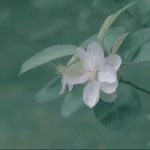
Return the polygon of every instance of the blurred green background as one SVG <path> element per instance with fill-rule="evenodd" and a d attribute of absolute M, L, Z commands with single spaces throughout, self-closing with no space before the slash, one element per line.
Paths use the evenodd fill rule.
<path fill-rule="evenodd" d="M 129 2 L 134 0 L 0 0 L 0 86 L 0 148 L 15 148 L 35 148 L 39 149 L 58 148 L 64 149 L 69 148 L 85 148 L 103 148 L 108 149 L 112 148 L 116 149 L 131 148 L 135 149 L 142 148 L 150 148 L 150 115 L 150 95 L 139 92 L 143 106 L 143 110 L 141 115 L 138 120 L 136 120 L 134 124 L 126 130 L 116 132 L 108 130 L 97 121 L 92 110 L 85 106 L 76 112 L 69 118 L 65 118 L 61 115 L 60 111 L 63 99 L 58 99 L 51 102 L 43 103 L 39 103 L 34 99 L 34 95 L 55 76 L 54 70 L 50 69 L 50 64 L 47 64 L 34 69 L 18 77 L 18 74 L 23 63 L 32 56 L 43 49 L 53 45 L 62 44 L 69 44 L 78 45 L 85 39 L 91 36 L 99 31 L 100 27 L 107 16 L 113 13 Z M 150 27 L 150 0 L 138 0 L 138 4 L 122 14 L 112 26 L 124 26 L 129 32 L 133 32 L 143 28 Z M 144 76 L 144 70 L 137 67 L 128 69 L 138 77 L 138 71 L 143 71 Z M 150 74 L 147 74 L 147 78 L 142 80 L 143 88 L 146 84 L 150 84 Z M 145 70 L 150 72 L 147 67 Z M 131 79 L 134 80 L 135 76 Z"/>

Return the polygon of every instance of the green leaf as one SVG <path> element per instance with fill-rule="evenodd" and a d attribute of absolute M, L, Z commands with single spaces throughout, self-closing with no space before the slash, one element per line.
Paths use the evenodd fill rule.
<path fill-rule="evenodd" d="M 55 99 L 56 99 L 61 96 L 59 93 L 61 89 L 61 77 L 59 76 L 55 78 L 42 89 L 39 93 L 35 95 L 35 99 L 39 102 L 44 102 L 51 101 Z"/>
<path fill-rule="evenodd" d="M 98 37 L 99 40 L 102 41 L 105 35 L 105 34 L 109 28 L 118 16 L 124 11 L 134 4 L 136 3 L 134 2 L 132 3 L 131 3 L 125 6 L 114 14 L 107 17 L 102 26 L 99 32 Z"/>
<path fill-rule="evenodd" d="M 112 48 L 117 39 L 125 33 L 125 28 L 121 27 L 113 27 L 109 29 L 108 30 L 105 35 L 104 40 L 104 42 L 108 50 L 110 51 Z M 96 42 L 100 44 L 101 46 L 101 44 L 98 38 L 98 34 L 96 34 L 92 36 L 81 43 L 80 46 L 84 48 L 88 48 L 86 47 L 92 42 Z"/>
<path fill-rule="evenodd" d="M 133 65 L 129 66 L 125 69 L 121 71 L 119 75 L 123 77 L 124 80 L 129 81 L 138 86 L 145 89 L 149 90 L 150 88 L 150 61 L 145 61 L 147 62 L 142 63 L 142 66 L 140 62 L 139 66 L 138 63 L 133 63 Z"/>
<path fill-rule="evenodd" d="M 142 107 L 141 104 L 140 99 L 135 89 L 132 87 L 126 84 L 120 83 L 118 88 L 117 91 L 118 96 L 117 97 L 115 101 L 111 103 L 108 103 L 101 100 L 99 102 L 94 108 L 94 111 L 95 115 L 99 122 L 106 127 L 111 130 L 122 130 L 126 128 L 133 123 L 134 120 L 140 115 Z"/>
<path fill-rule="evenodd" d="M 144 44 L 139 51 L 135 56 L 133 60 L 132 59 L 132 63 L 138 63 L 148 61 L 150 60 L 150 42 L 149 42 L 145 44 Z"/>
<path fill-rule="evenodd" d="M 108 30 L 105 35 L 104 39 L 104 43 L 106 46 L 106 47 L 110 53 L 111 50 L 118 38 L 124 34 L 126 30 L 124 29 L 126 28 L 120 27 L 115 27 L 108 29 Z"/>
<path fill-rule="evenodd" d="M 61 112 L 64 117 L 68 117 L 77 110 L 84 105 L 83 98 L 83 91 L 84 85 L 76 85 L 71 92 L 68 93 L 62 105 Z"/>
<path fill-rule="evenodd" d="M 44 64 L 50 61 L 57 59 L 61 57 L 72 55 L 76 53 L 77 47 L 73 45 L 57 45 L 55 46 L 54 46 L 47 48 L 44 50 L 38 53 L 29 59 L 23 64 L 19 75 L 29 70 Z"/>
<path fill-rule="evenodd" d="M 135 0 L 138 2 L 137 5 L 136 5 L 129 10 L 130 14 L 132 14 L 132 17 L 133 15 L 135 19 L 136 17 L 136 20 L 139 20 L 137 21 L 144 25 L 147 24 L 145 25 L 149 25 L 150 17 L 150 6 L 149 8 L 150 4 L 150 1 L 148 0 Z M 120 5 L 124 5 L 128 3 L 129 2 L 131 2 L 131 0 L 123 0 L 125 1 L 121 0 L 117 0 L 117 1 L 119 4 Z"/>
<path fill-rule="evenodd" d="M 133 57 L 137 51 L 141 48 L 141 46 L 148 42 L 150 39 L 150 28 L 145 28 L 147 29 L 143 29 L 138 31 L 134 33 L 129 35 L 124 41 L 123 43 L 120 47 L 118 51 L 119 55 L 121 55 L 123 59 L 124 62 L 131 62 Z"/>
<path fill-rule="evenodd" d="M 125 34 L 118 38 L 116 42 L 113 47 L 111 54 L 115 54 L 122 43 L 126 37 L 129 33 L 129 32 Z"/>

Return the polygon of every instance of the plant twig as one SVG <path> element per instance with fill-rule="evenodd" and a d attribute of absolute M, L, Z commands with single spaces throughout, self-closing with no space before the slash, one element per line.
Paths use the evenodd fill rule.
<path fill-rule="evenodd" d="M 149 91 L 138 86 L 134 84 L 129 81 L 126 81 L 122 79 L 122 78 L 121 76 L 120 81 L 121 83 L 125 83 L 132 86 L 138 90 L 139 90 L 148 94 L 150 94 L 150 91 Z"/>
<path fill-rule="evenodd" d="M 128 15 L 132 18 L 134 18 L 137 23 L 144 28 L 145 28 L 149 27 L 145 24 L 142 24 L 139 19 L 138 19 L 132 14 L 127 10 L 125 10 L 125 13 Z M 119 5 L 118 1 L 117 0 L 113 0 L 118 4 Z"/>

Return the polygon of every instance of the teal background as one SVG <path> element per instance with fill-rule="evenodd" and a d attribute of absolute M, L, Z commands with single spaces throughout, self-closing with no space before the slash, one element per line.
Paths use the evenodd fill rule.
<path fill-rule="evenodd" d="M 114 148 L 114 149 L 121 148 L 146 148 L 150 148 L 150 133 L 149 135 L 150 127 L 150 106 L 150 99 L 149 95 L 139 92 L 143 106 L 143 110 L 141 115 L 132 126 L 125 130 L 116 132 L 108 130 L 97 121 L 92 110 L 85 106 L 80 109 L 69 118 L 65 118 L 61 115 L 60 111 L 63 100 L 62 98 L 46 103 L 39 103 L 34 99 L 34 95 L 55 76 L 54 70 L 50 69 L 50 63 L 46 64 L 32 70 L 18 77 L 18 74 L 23 63 L 32 56 L 43 49 L 53 45 L 62 44 L 72 44 L 78 46 L 81 42 L 99 31 L 100 27 L 107 16 L 115 12 L 127 3 L 133 0 L 58 0 L 0 0 L 0 86 L 0 148 L 19 148 L 35 148 L 39 149 L 50 148 L 60 148 L 64 149 L 69 148 L 103 148 L 107 149 Z M 150 27 L 150 0 L 138 0 L 138 4 L 120 15 L 113 25 L 114 26 L 123 26 L 131 33 L 143 28 Z M 128 78 L 129 74 L 133 73 L 132 81 L 148 89 L 150 84 L 150 73 L 149 68 L 142 68 L 132 66 L 134 67 L 128 69 L 126 73 Z M 143 72 L 143 76 L 138 76 L 138 71 Z M 62 62 L 66 62 L 69 58 L 65 58 Z"/>

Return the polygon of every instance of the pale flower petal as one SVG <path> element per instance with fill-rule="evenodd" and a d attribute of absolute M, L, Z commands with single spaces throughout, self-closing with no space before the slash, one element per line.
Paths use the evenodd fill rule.
<path fill-rule="evenodd" d="M 70 84 L 78 84 L 86 82 L 87 80 L 85 77 L 86 71 L 83 69 L 81 61 L 78 62 L 68 67 L 67 68 L 64 74 L 63 75 L 66 80 L 67 83 Z"/>
<path fill-rule="evenodd" d="M 64 72 L 64 76 L 65 78 L 67 83 L 70 84 L 75 84 L 73 85 L 77 84 L 81 84 L 84 83 L 89 79 L 85 78 L 85 73 L 81 73 L 83 72 L 72 75 L 65 73 Z"/>
<path fill-rule="evenodd" d="M 63 94 L 65 92 L 67 85 L 67 84 L 64 77 L 63 77 L 61 81 L 62 83 L 62 87 L 60 92 L 59 93 L 59 94 Z"/>
<path fill-rule="evenodd" d="M 104 92 L 110 94 L 108 93 L 112 93 L 115 92 L 117 87 L 118 87 L 118 79 L 116 82 L 112 83 L 101 82 L 101 90 L 104 91 Z"/>
<path fill-rule="evenodd" d="M 114 82 L 117 80 L 117 76 L 116 72 L 112 67 L 108 66 L 105 66 L 102 68 L 101 69 L 98 73 L 98 80 L 101 82 L 113 83 Z"/>
<path fill-rule="evenodd" d="M 110 66 L 116 70 L 116 72 L 119 68 L 122 62 L 121 57 L 119 55 L 115 54 L 111 55 L 109 55 L 109 56 L 105 58 L 105 65 Z"/>
<path fill-rule="evenodd" d="M 67 66 L 67 67 L 79 61 L 79 58 L 77 54 L 76 54 L 74 55 L 73 55 L 71 59 L 68 61 Z"/>
<path fill-rule="evenodd" d="M 85 103 L 87 105 L 91 108 L 95 106 L 99 100 L 100 94 L 100 85 L 99 81 L 94 80 L 94 81 L 89 82 L 91 83 L 86 84 L 85 88 L 84 86 L 83 96 L 83 100 Z"/>
<path fill-rule="evenodd" d="M 108 102 L 113 102 L 117 97 L 117 92 L 116 91 L 110 94 L 108 94 L 102 91 L 100 91 L 100 93 L 101 97 L 100 97 L 103 101 Z"/>
<path fill-rule="evenodd" d="M 79 57 L 82 62 L 83 68 L 86 70 L 91 71 L 95 69 L 94 64 L 91 58 L 91 57 L 88 52 L 83 49 L 84 48 L 79 47 L 78 49 L 77 47 L 77 53 Z"/>
<path fill-rule="evenodd" d="M 74 86 L 73 84 L 68 84 L 69 91 L 73 91 L 72 90 Z"/>
<path fill-rule="evenodd" d="M 102 48 L 98 43 L 94 42 L 93 42 L 89 44 L 87 48 L 87 52 L 88 52 L 92 60 L 97 71 L 101 69 L 100 68 L 104 65 L 105 60 L 104 53 Z"/>

